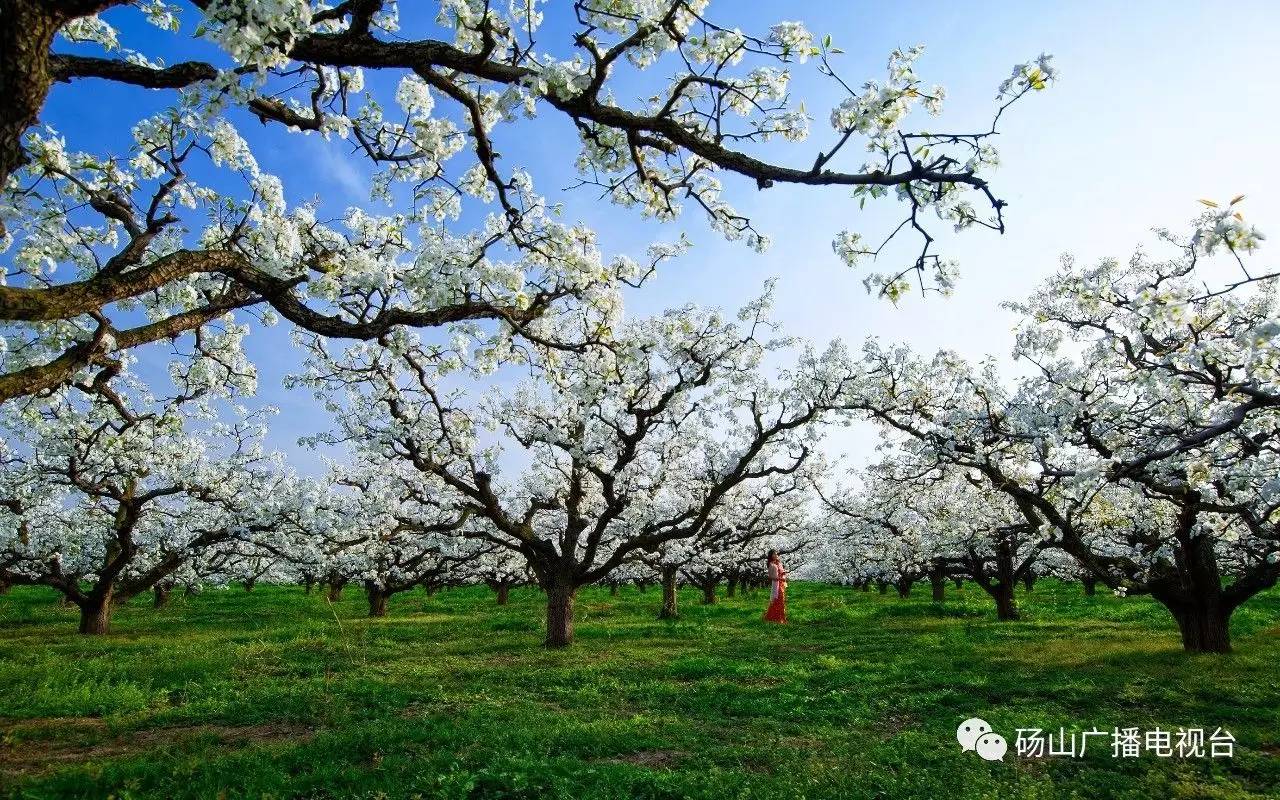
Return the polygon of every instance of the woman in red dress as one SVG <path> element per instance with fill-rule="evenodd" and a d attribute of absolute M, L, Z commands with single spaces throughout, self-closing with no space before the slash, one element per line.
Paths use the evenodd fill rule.
<path fill-rule="evenodd" d="M 771 585 L 771 601 L 763 617 L 765 621 L 782 624 L 786 623 L 785 602 L 785 595 L 787 583 L 786 572 L 781 563 L 777 550 L 770 550 L 768 556 L 768 568 Z"/>

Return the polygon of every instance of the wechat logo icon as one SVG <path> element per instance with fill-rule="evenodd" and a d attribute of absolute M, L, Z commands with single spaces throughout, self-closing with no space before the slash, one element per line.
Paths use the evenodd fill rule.
<path fill-rule="evenodd" d="M 956 737 L 963 751 L 975 751 L 982 759 L 990 761 L 1002 761 L 1008 749 L 1008 745 L 1004 737 L 994 732 L 991 727 L 986 721 L 979 718 L 970 718 L 961 723 L 957 728 Z"/>

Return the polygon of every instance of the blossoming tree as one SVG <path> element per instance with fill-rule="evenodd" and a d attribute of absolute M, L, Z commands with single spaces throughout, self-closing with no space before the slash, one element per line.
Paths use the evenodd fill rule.
<path fill-rule="evenodd" d="M 602 262 L 589 229 L 558 222 L 534 187 L 533 170 L 500 160 L 504 138 L 521 136 L 531 116 L 548 113 L 581 145 L 575 163 L 583 184 L 649 216 L 671 220 L 688 203 L 725 235 L 763 248 L 768 237 L 727 202 L 721 178 L 735 175 L 762 189 L 784 183 L 841 188 L 863 202 L 893 193 L 906 209 L 898 231 L 918 232 L 922 249 L 900 272 L 869 277 L 868 286 L 896 298 L 914 273 L 949 288 L 955 270 L 936 253 L 926 219 L 935 213 L 953 226 L 1004 229 L 1003 202 L 989 185 L 995 124 L 1009 105 L 1055 79 L 1048 56 L 1017 66 L 1001 86 L 992 124 L 970 132 L 925 133 L 908 126 L 913 108 L 939 113 L 945 92 L 926 85 L 914 68 L 920 48 L 892 52 L 886 77 L 856 86 L 837 74 L 839 47 L 790 21 L 752 35 L 710 15 L 707 0 L 578 1 L 553 8 L 572 17 L 562 42 L 539 40 L 544 4 L 441 0 L 436 17 L 401 16 L 394 0 L 350 0 L 332 5 L 304 0 L 197 0 L 186 6 L 163 0 L 12 0 L 0 8 L 0 87 L 0 248 L 7 252 L 0 313 L 6 339 L 0 401 L 57 387 L 130 348 L 174 338 L 238 311 L 268 321 L 278 316 L 318 334 L 376 341 L 396 326 L 460 326 L 487 339 L 529 334 L 527 323 L 570 297 L 610 303 L 616 281 L 639 282 L 645 273 L 629 261 Z M 287 203 L 281 180 L 263 171 L 240 130 L 250 123 L 262 138 L 310 134 L 343 139 L 376 170 L 369 191 L 386 212 Z M 171 108 L 131 124 L 132 147 L 105 153 L 97 141 L 72 142 L 39 121 L 50 92 L 76 92 L 97 80 L 172 93 Z M 824 143 L 793 166 L 762 159 L 752 146 L 772 140 L 804 141 L 809 135 L 809 113 L 788 92 L 791 70 L 806 64 L 833 79 L 846 95 L 832 111 Z M 191 29 L 221 47 L 222 58 L 165 64 L 148 52 L 159 38 Z M 847 230 L 835 237 L 836 252 L 850 262 L 884 247 Z M 158 29 L 144 41 L 127 42 L 112 20 L 139 12 Z M 633 73 L 655 85 L 650 98 L 625 106 L 613 88 Z"/>
<path fill-rule="evenodd" d="M 1127 263 L 1110 260 L 1082 271 L 1069 264 L 1029 301 L 1011 306 L 1029 317 L 1018 338 L 1017 353 L 1037 368 L 1014 392 L 1005 389 L 991 368 L 976 372 L 946 352 L 929 361 L 869 344 L 867 351 L 869 384 L 857 405 L 906 437 L 922 456 L 966 469 L 1015 504 L 1031 535 L 1069 552 L 1091 574 L 1120 593 L 1149 593 L 1172 612 L 1188 652 L 1229 650 L 1229 618 L 1236 607 L 1280 579 L 1280 503 L 1276 491 L 1277 328 L 1273 275 L 1250 274 L 1242 259 L 1261 238 L 1231 207 L 1209 212 L 1198 221 L 1196 236 L 1180 242 L 1176 258 L 1158 261 L 1140 253 Z M 1207 289 L 1195 271 L 1201 256 L 1225 248 L 1239 261 L 1243 277 L 1218 290 Z"/>
<path fill-rule="evenodd" d="M 714 312 L 684 309 L 614 327 L 607 344 L 570 351 L 541 349 L 529 361 L 537 379 L 480 400 L 442 389 L 434 365 L 442 362 L 438 354 L 408 334 L 387 347 L 356 346 L 337 356 L 315 341 L 310 382 L 346 393 L 334 406 L 341 428 L 322 440 L 349 443 L 366 462 L 404 462 L 455 493 L 461 506 L 487 522 L 486 540 L 523 555 L 548 598 L 548 645 L 565 646 L 572 640 L 573 602 L 578 588 L 597 581 L 642 552 L 653 552 L 666 542 L 700 536 L 737 489 L 800 469 L 814 449 L 817 424 L 833 406 L 849 377 L 822 354 L 810 353 L 801 366 L 771 383 L 759 373 L 760 360 L 788 343 L 762 338 L 768 328 L 763 300 L 744 309 L 735 323 Z M 505 453 L 526 463 L 511 479 L 500 479 Z M 565 322 L 598 328 L 601 321 L 586 317 Z"/>
<path fill-rule="evenodd" d="M 411 469 L 407 464 L 379 464 L 375 467 L 337 468 L 331 478 L 331 489 L 314 518 L 325 520 L 325 525 L 308 533 L 320 537 L 332 563 L 328 571 L 346 581 L 357 581 L 364 587 L 371 616 L 385 616 L 390 597 L 418 586 L 442 585 L 462 566 L 478 561 L 492 547 L 462 534 L 472 513 L 456 504 L 451 493 Z"/>
<path fill-rule="evenodd" d="M 49 402 L 5 405 L 3 415 L 6 444 L 0 503 L 0 557 L 6 582 L 48 585 L 81 608 L 80 633 L 107 633 L 112 607 L 167 580 L 193 557 L 210 548 L 235 540 L 250 542 L 255 535 L 283 526 L 298 510 L 291 476 L 261 450 L 262 414 L 233 415 L 229 420 L 211 417 L 188 397 L 152 399 L 142 388 L 119 378 L 63 391 Z"/>

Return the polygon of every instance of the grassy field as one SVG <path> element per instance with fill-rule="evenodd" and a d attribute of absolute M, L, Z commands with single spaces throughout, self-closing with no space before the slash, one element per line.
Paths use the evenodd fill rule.
<path fill-rule="evenodd" d="M 938 607 L 921 588 L 910 601 L 830 587 L 794 584 L 787 628 L 759 623 L 765 594 L 699 607 L 694 591 L 682 593 L 683 619 L 656 622 L 659 592 L 586 590 L 579 599 L 578 642 L 567 652 L 540 649 L 540 595 L 519 589 L 504 609 L 480 588 L 396 596 L 386 619 L 367 620 L 362 596 L 353 590 L 337 605 L 293 587 L 210 591 L 154 611 L 143 597 L 118 612 L 109 638 L 78 637 L 75 615 L 42 589 L 16 589 L 0 600 L 0 796 L 98 797 L 790 798 L 1247 798 L 1280 797 L 1280 591 L 1264 595 L 1236 614 L 1232 656 L 1183 656 L 1170 618 L 1146 598 L 1084 597 L 1079 587 L 1041 582 L 1031 594 L 1018 593 L 1027 620 L 1000 624 L 977 587 L 954 592 Z M 1084 759 L 1025 760 L 1011 753 L 1015 728 L 1227 727 L 1239 740 L 1233 760 L 1112 759 L 1109 740 Z M 953 734 L 960 719 L 980 715 L 1010 739 L 1011 751 L 1002 764 L 961 752 Z"/>

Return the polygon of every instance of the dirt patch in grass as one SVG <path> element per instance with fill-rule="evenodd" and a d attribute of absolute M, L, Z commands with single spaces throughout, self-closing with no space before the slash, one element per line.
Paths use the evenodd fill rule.
<path fill-rule="evenodd" d="M 888 739 L 915 725 L 919 722 L 918 718 L 912 714 L 904 712 L 894 712 L 883 719 L 879 727 L 881 734 L 881 738 Z"/>
<path fill-rule="evenodd" d="M 618 763 L 654 769 L 671 769 L 681 761 L 686 754 L 680 751 L 670 750 L 644 750 L 604 759 L 607 763 Z"/>
<path fill-rule="evenodd" d="M 255 725 L 184 725 L 111 733 L 103 720 L 90 717 L 68 717 L 0 721 L 0 775 L 12 776 L 39 773 L 63 767 L 134 755 L 204 739 L 211 739 L 223 747 L 236 748 L 281 741 L 303 742 L 315 734 L 307 727 L 282 723 L 267 723 Z"/>
<path fill-rule="evenodd" d="M 811 751 L 826 748 L 828 744 L 824 740 L 816 737 L 808 736 L 785 736 L 778 739 L 777 743 L 779 747 L 792 750 L 803 751 Z"/>

